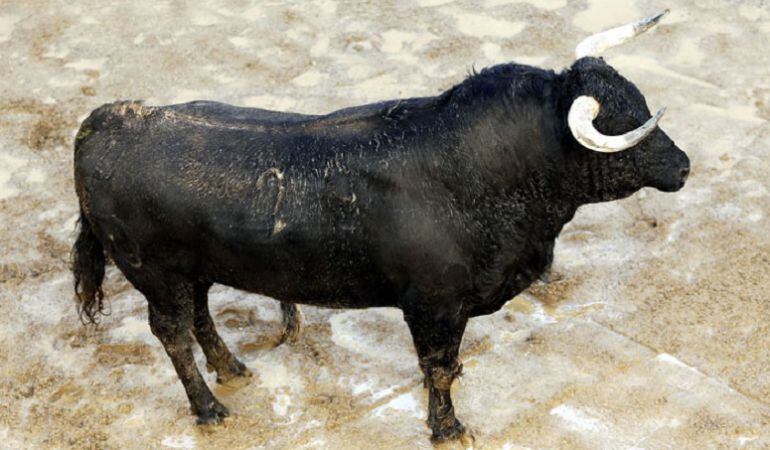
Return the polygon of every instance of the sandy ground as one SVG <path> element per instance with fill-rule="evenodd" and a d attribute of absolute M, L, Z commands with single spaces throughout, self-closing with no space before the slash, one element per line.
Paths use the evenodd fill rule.
<path fill-rule="evenodd" d="M 466 375 L 453 387 L 458 417 L 476 433 L 476 448 L 678 448 L 770 448 L 770 234 L 770 185 L 770 4 L 766 0 L 719 2 L 586 0 L 357 2 L 327 0 L 283 2 L 139 0 L 131 2 L 2 0 L 0 9 L 0 448 L 430 448 L 423 392 L 411 340 L 398 310 L 340 311 L 304 307 L 308 322 L 298 343 L 270 349 L 280 323 L 276 301 L 219 287 L 214 290 L 212 306 L 222 334 L 255 374 L 249 385 L 216 387 L 216 393 L 234 414 L 223 427 L 197 428 L 170 363 L 147 326 L 145 302 L 112 267 L 106 285 L 113 312 L 97 331 L 83 329 L 76 318 L 67 263 L 77 209 L 71 173 L 72 138 L 79 122 L 93 107 L 117 99 L 144 99 L 149 105 L 203 99 L 311 113 L 396 97 L 432 95 L 460 81 L 472 68 L 514 60 L 559 70 L 571 63 L 574 45 L 588 33 L 669 7 L 673 12 L 657 30 L 606 55 L 607 60 L 640 87 L 652 109 L 669 105 L 662 126 L 691 156 L 694 170 L 687 188 L 674 195 L 645 190 L 624 201 L 582 208 L 558 241 L 550 281 L 534 286 L 496 314 L 472 320 L 461 350 Z"/>

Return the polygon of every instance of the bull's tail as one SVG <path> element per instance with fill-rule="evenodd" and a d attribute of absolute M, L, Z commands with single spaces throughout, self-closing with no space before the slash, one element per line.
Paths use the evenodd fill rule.
<path fill-rule="evenodd" d="M 101 286 L 105 272 L 105 261 L 104 250 L 93 230 L 90 223 L 81 210 L 79 224 L 79 232 L 72 249 L 71 260 L 71 267 L 74 277 L 74 284 L 78 313 L 83 323 L 97 323 L 97 314 L 104 314 L 104 294 Z"/>

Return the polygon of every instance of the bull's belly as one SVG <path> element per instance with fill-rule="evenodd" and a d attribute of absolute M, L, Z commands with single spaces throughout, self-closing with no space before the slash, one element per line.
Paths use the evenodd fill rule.
<path fill-rule="evenodd" d="M 244 254 L 226 261 L 218 260 L 215 267 L 210 267 L 205 274 L 211 281 L 245 291 L 268 296 L 280 301 L 333 308 L 361 308 L 383 306 L 396 306 L 396 294 L 387 280 L 379 274 L 379 270 L 356 256 L 323 257 L 308 250 L 299 253 L 301 257 L 295 256 L 291 253 L 278 250 L 254 255 Z"/>
<path fill-rule="evenodd" d="M 215 282 L 233 287 L 237 289 L 270 297 L 283 302 L 331 308 L 361 308 L 391 306 L 397 306 L 395 295 L 388 295 L 388 289 L 374 286 L 359 285 L 347 286 L 343 289 L 329 284 L 301 278 L 293 278 L 287 283 L 275 283 L 275 277 L 271 280 L 257 276 L 248 281 L 214 280 Z"/>
<path fill-rule="evenodd" d="M 196 229 L 190 229 L 178 224 L 177 229 L 148 233 L 132 228 L 112 214 L 102 214 L 98 224 L 110 255 L 120 267 L 168 274 L 175 273 L 194 279 L 226 285 L 238 289 L 271 297 L 281 301 L 335 308 L 360 308 L 396 305 L 396 295 L 391 284 L 368 256 L 369 250 L 364 248 L 360 242 L 340 241 L 340 236 L 314 236 L 276 241 L 255 237 L 257 233 L 242 232 L 239 241 L 224 236 L 207 234 Z M 147 229 L 159 230 L 162 226 L 156 225 Z M 357 250 L 340 250 L 344 248 Z"/>

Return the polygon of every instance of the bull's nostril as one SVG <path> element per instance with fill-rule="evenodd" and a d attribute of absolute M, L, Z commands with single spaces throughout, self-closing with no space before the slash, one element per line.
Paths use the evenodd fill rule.
<path fill-rule="evenodd" d="M 688 177 L 690 170 L 689 168 L 684 168 L 680 170 L 680 175 L 683 179 L 687 177 Z"/>

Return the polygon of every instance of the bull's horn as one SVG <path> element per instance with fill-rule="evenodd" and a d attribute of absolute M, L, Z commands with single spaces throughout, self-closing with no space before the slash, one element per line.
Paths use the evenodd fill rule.
<path fill-rule="evenodd" d="M 600 110 L 600 103 L 591 96 L 580 96 L 573 101 L 568 114 L 568 125 L 575 139 L 582 145 L 593 150 L 605 153 L 613 153 L 627 149 L 636 145 L 644 139 L 654 130 L 665 111 L 665 107 L 659 110 L 656 114 L 640 127 L 621 135 L 615 136 L 604 135 L 594 127 L 593 122 Z"/>
<path fill-rule="evenodd" d="M 666 10 L 656 15 L 640 20 L 636 22 L 598 33 L 587 38 L 577 45 L 575 51 L 577 59 L 587 56 L 594 56 L 598 55 L 603 51 L 611 47 L 621 44 L 634 37 L 648 30 L 657 24 L 670 10 Z"/>

